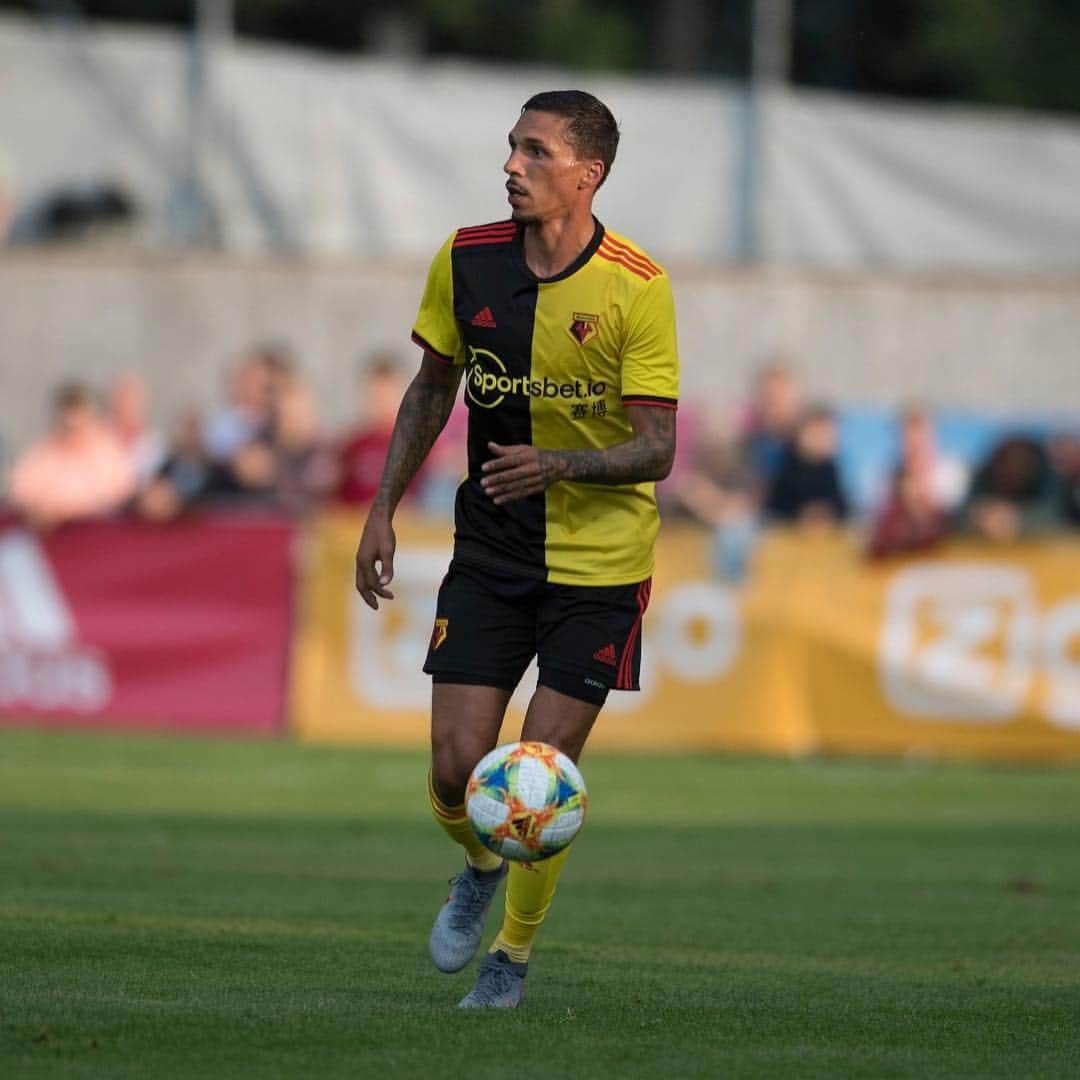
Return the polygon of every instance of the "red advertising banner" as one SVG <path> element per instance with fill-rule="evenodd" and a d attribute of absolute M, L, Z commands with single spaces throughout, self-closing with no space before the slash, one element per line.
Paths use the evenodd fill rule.
<path fill-rule="evenodd" d="M 192 518 L 165 526 L 119 519 L 69 526 L 42 536 L 15 522 L 0 522 L 0 717 L 56 724 L 137 728 L 183 728 L 269 734 L 282 730 L 289 647 L 292 591 L 292 524 L 278 518 L 229 516 Z"/>

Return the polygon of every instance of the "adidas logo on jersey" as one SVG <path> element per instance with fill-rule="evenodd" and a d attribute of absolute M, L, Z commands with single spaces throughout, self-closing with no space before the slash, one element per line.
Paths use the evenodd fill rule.
<path fill-rule="evenodd" d="M 614 644 L 608 644 L 594 652 L 593 659 L 612 666 L 616 666 L 617 662 L 617 657 Z"/>
<path fill-rule="evenodd" d="M 112 678 L 105 656 L 78 641 L 78 633 L 67 600 L 35 537 L 23 530 L 13 530 L 0 534 L 0 706 L 20 706 L 44 710 L 67 709 L 85 712 L 99 711 L 113 695 Z"/>
<path fill-rule="evenodd" d="M 491 311 L 490 307 L 486 306 L 471 319 L 471 325 L 486 328 L 496 328 L 497 324 Z"/>

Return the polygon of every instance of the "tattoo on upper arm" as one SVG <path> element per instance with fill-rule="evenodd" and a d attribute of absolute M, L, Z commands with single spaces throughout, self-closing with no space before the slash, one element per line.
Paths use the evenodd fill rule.
<path fill-rule="evenodd" d="M 453 407 L 461 377 L 461 368 L 448 366 L 425 355 L 420 370 L 409 385 L 400 404 L 374 505 L 391 509 L 395 507 L 427 456 L 447 421 Z"/>

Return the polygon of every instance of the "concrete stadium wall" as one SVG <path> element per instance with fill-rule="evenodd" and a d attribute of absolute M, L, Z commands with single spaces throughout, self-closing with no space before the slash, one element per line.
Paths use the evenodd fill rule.
<path fill-rule="evenodd" d="M 600 219 L 663 262 L 731 263 L 739 258 L 749 220 L 760 221 L 760 249 L 772 262 L 842 269 L 967 270 L 998 274 L 1080 272 L 1080 123 L 1068 117 L 865 98 L 796 88 L 769 93 L 751 113 L 742 87 L 714 78 L 638 77 L 455 60 L 422 63 L 365 56 L 334 57 L 243 40 L 213 51 L 209 77 L 213 92 L 200 118 L 188 115 L 189 41 L 182 32 L 97 24 L 64 33 L 28 18 L 0 17 L 0 158 L 6 158 L 20 225 L 36 205 L 61 189 L 109 180 L 122 186 L 138 208 L 137 241 L 149 247 L 175 243 L 184 212 L 188 153 L 196 160 L 223 249 L 238 253 L 290 252 L 320 258 L 425 259 L 434 240 L 460 224 L 490 221 L 506 213 L 502 170 L 508 130 L 522 102 L 544 86 L 583 85 L 609 103 L 623 130 L 617 163 L 596 204 Z M 745 154 L 752 116 L 760 156 L 750 181 Z M 198 150 L 188 150 L 188 132 L 199 133 Z"/>
<path fill-rule="evenodd" d="M 161 256 L 94 250 L 6 252 L 0 255 L 0 443 L 10 455 L 46 423 L 49 393 L 60 380 L 77 377 L 102 387 L 121 371 L 140 370 L 150 379 L 156 421 L 166 425 L 185 406 L 205 407 L 221 396 L 226 366 L 246 344 L 269 337 L 290 343 L 317 389 L 324 421 L 333 427 L 345 423 L 356 409 L 355 374 L 360 359 L 375 348 L 392 347 L 412 366 L 416 351 L 407 339 L 427 268 L 417 264 L 334 264 L 183 255 Z M 1080 413 L 1080 278 L 1011 281 L 784 269 L 727 270 L 676 265 L 671 270 L 678 308 L 685 397 L 740 400 L 756 367 L 768 353 L 784 350 L 804 375 L 811 393 L 839 404 L 890 405 L 917 396 L 943 405 L 1009 412 Z"/>

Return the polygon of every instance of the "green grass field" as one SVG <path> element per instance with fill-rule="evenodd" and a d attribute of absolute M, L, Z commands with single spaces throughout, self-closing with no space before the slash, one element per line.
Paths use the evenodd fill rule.
<path fill-rule="evenodd" d="M 0 1065 L 1 1077 L 433 1077 L 1080 1077 L 1080 775 L 1077 771 L 696 757 L 584 759 L 591 812 L 533 956 L 524 1006 L 515 1013 L 461 1013 L 454 1008 L 473 975 L 441 976 L 426 959 L 426 933 L 459 858 L 426 814 L 423 755 L 260 742 L 3 731 L 0 735 Z"/>

